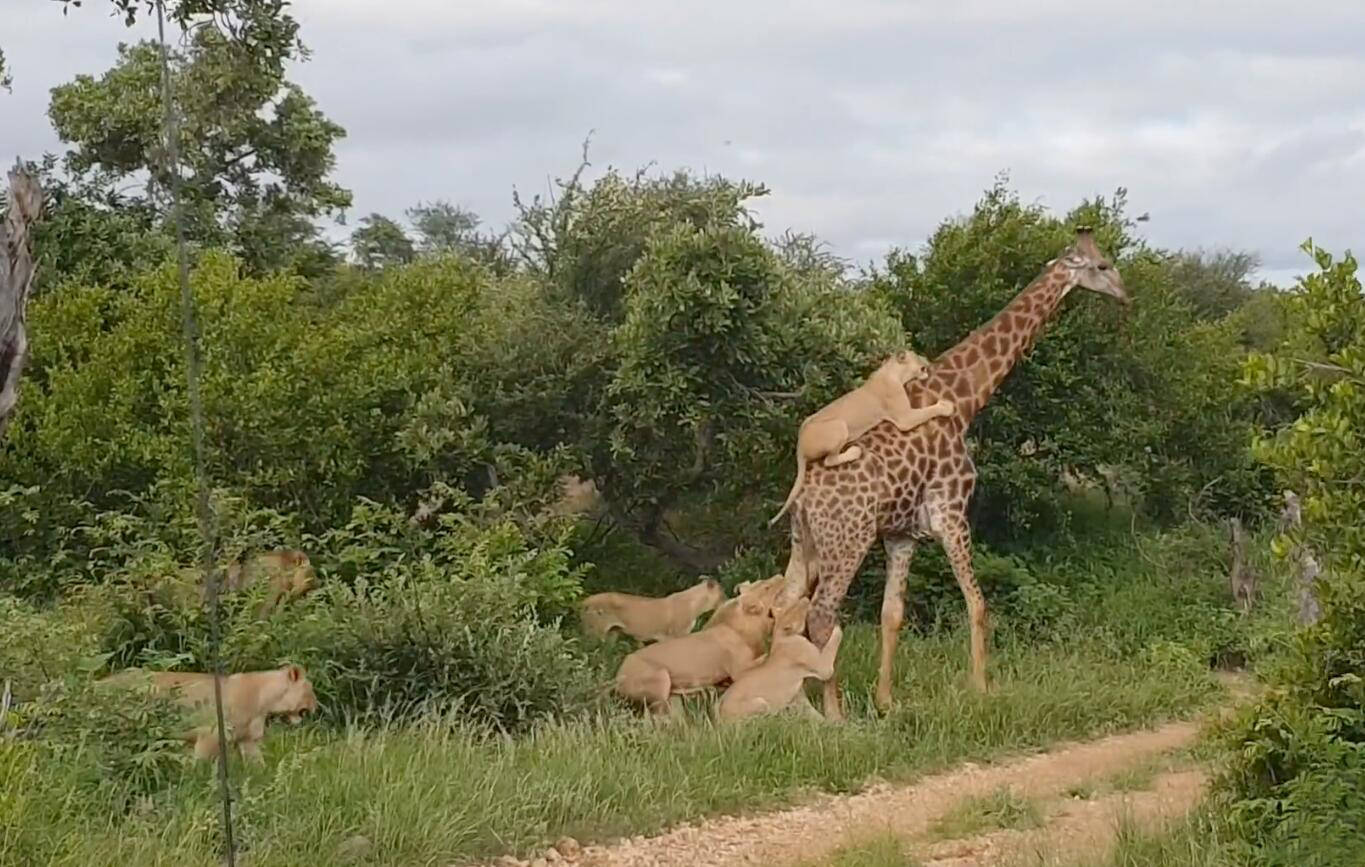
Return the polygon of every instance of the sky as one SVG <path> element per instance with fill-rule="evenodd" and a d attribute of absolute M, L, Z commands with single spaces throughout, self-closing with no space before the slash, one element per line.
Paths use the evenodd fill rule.
<path fill-rule="evenodd" d="M 1308 237 L 1332 252 L 1365 248 L 1365 4 L 1357 0 L 1123 0 L 755 0 L 656 2 L 633 0 L 295 0 L 293 10 L 313 57 L 290 74 L 348 134 L 338 147 L 336 179 L 355 193 L 348 227 L 328 230 L 338 237 L 373 210 L 396 218 L 416 202 L 443 198 L 471 209 L 498 228 L 512 216 L 512 189 L 533 195 L 576 168 L 582 141 L 592 130 L 589 178 L 610 166 L 630 172 L 648 163 L 764 182 L 773 192 L 754 205 L 770 237 L 791 230 L 813 232 L 854 265 L 880 259 L 893 245 L 916 250 L 943 219 L 967 212 L 1002 171 L 1023 199 L 1062 213 L 1084 198 L 1127 187 L 1132 215 L 1151 214 L 1140 230 L 1151 243 L 1168 248 L 1249 250 L 1261 257 L 1262 277 L 1285 286 L 1311 265 L 1298 246 Z M 45 116 L 49 89 L 81 73 L 99 74 L 115 62 L 117 42 L 155 35 L 146 23 L 127 31 L 103 0 L 90 0 L 65 16 L 52 0 L 0 0 L 0 42 L 15 78 L 12 95 L 0 94 L 0 160 L 63 150 Z"/>

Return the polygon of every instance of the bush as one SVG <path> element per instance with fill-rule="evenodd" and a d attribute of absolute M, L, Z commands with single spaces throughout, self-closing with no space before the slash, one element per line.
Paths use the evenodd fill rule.
<path fill-rule="evenodd" d="M 333 587 L 305 618 L 292 623 L 281 647 L 308 667 L 327 718 L 414 718 L 427 711 L 454 712 L 466 720 L 506 730 L 520 730 L 539 720 L 572 715 L 588 703 L 595 681 L 593 670 L 577 644 L 557 630 L 539 624 L 514 577 L 502 576 L 467 582 L 449 582 L 429 564 L 424 564 L 376 586 Z"/>
<path fill-rule="evenodd" d="M 44 685 L 39 696 L 24 706 L 19 730 L 13 737 L 36 741 L 50 772 L 67 774 L 78 789 L 115 813 L 125 813 L 142 798 L 152 797 L 183 776 L 193 757 L 181 736 L 190 726 L 185 712 L 172 699 L 142 691 L 98 684 L 86 673 L 67 675 Z"/>
<path fill-rule="evenodd" d="M 1255 451 L 1302 500 L 1303 525 L 1275 542 L 1282 557 L 1308 544 L 1324 565 L 1315 589 L 1322 610 L 1318 623 L 1299 629 L 1269 679 L 1272 687 L 1263 701 L 1245 711 L 1227 731 L 1225 743 L 1233 760 L 1217 786 L 1224 809 L 1253 848 L 1257 863 L 1358 864 L 1360 831 L 1365 822 L 1365 678 L 1365 492 L 1358 483 L 1365 469 L 1360 443 L 1365 427 L 1365 403 L 1359 396 L 1365 377 L 1365 302 L 1353 257 L 1338 261 L 1309 244 L 1320 270 L 1304 278 L 1287 300 L 1295 327 L 1273 353 L 1249 360 L 1246 381 L 1267 391 L 1295 391 L 1305 412 L 1295 422 L 1258 440 Z"/>
<path fill-rule="evenodd" d="M 398 509 L 362 501 L 349 523 L 319 538 L 314 558 L 322 588 L 262 618 L 258 612 L 264 586 L 221 598 L 220 654 L 227 671 L 260 670 L 292 661 L 307 667 L 327 719 L 335 721 L 378 714 L 408 718 L 428 709 L 457 710 L 472 721 L 514 731 L 542 718 L 575 712 L 589 701 L 595 675 L 577 643 L 560 631 L 559 622 L 579 597 L 585 566 L 571 566 L 571 553 L 562 541 L 533 545 L 516 523 L 504 520 L 485 526 L 464 513 L 444 512 L 429 527 L 413 526 Z M 119 581 L 100 645 L 111 670 L 140 664 L 204 672 L 211 661 L 207 613 L 139 580 Z"/>

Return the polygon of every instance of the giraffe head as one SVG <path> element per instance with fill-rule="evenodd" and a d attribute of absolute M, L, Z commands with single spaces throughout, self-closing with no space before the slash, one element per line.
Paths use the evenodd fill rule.
<path fill-rule="evenodd" d="M 1112 297 L 1127 305 L 1130 300 L 1118 270 L 1097 246 L 1090 227 L 1077 227 L 1076 240 L 1066 252 L 1056 260 L 1056 265 L 1067 272 L 1067 287 L 1079 286 L 1085 289 Z"/>

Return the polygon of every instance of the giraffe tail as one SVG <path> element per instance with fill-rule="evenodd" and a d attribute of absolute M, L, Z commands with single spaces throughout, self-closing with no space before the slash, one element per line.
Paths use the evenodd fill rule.
<path fill-rule="evenodd" d="M 805 470 L 805 462 L 798 452 L 797 460 L 798 471 L 793 485 L 782 507 L 779 511 L 768 523 L 771 528 L 788 510 L 792 505 L 795 500 L 804 480 Z"/>

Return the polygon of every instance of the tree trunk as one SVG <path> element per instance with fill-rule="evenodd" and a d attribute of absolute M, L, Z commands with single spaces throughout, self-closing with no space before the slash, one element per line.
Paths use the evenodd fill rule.
<path fill-rule="evenodd" d="M 42 204 L 42 189 L 17 161 L 15 167 L 8 174 L 9 184 L 8 209 L 0 228 L 0 438 L 4 433 L 18 402 L 19 381 L 28 355 L 26 327 L 26 305 L 36 269 L 32 251 L 31 228 L 40 216 Z"/>
<path fill-rule="evenodd" d="M 1239 517 L 1231 517 L 1229 521 L 1231 533 L 1231 557 L 1230 580 L 1232 596 L 1244 615 L 1250 612 L 1254 601 L 1256 586 L 1256 577 L 1247 560 L 1245 538 Z"/>
<path fill-rule="evenodd" d="M 1311 625 L 1317 622 L 1321 616 L 1321 606 L 1316 597 L 1315 587 L 1321 568 L 1313 551 L 1301 541 L 1296 544 L 1291 556 L 1295 573 L 1295 583 L 1297 599 L 1297 615 L 1300 625 Z M 1285 532 L 1297 528 L 1302 524 L 1301 507 L 1298 495 L 1292 491 L 1285 490 L 1284 494 L 1285 506 L 1280 515 L 1280 531 Z"/>

